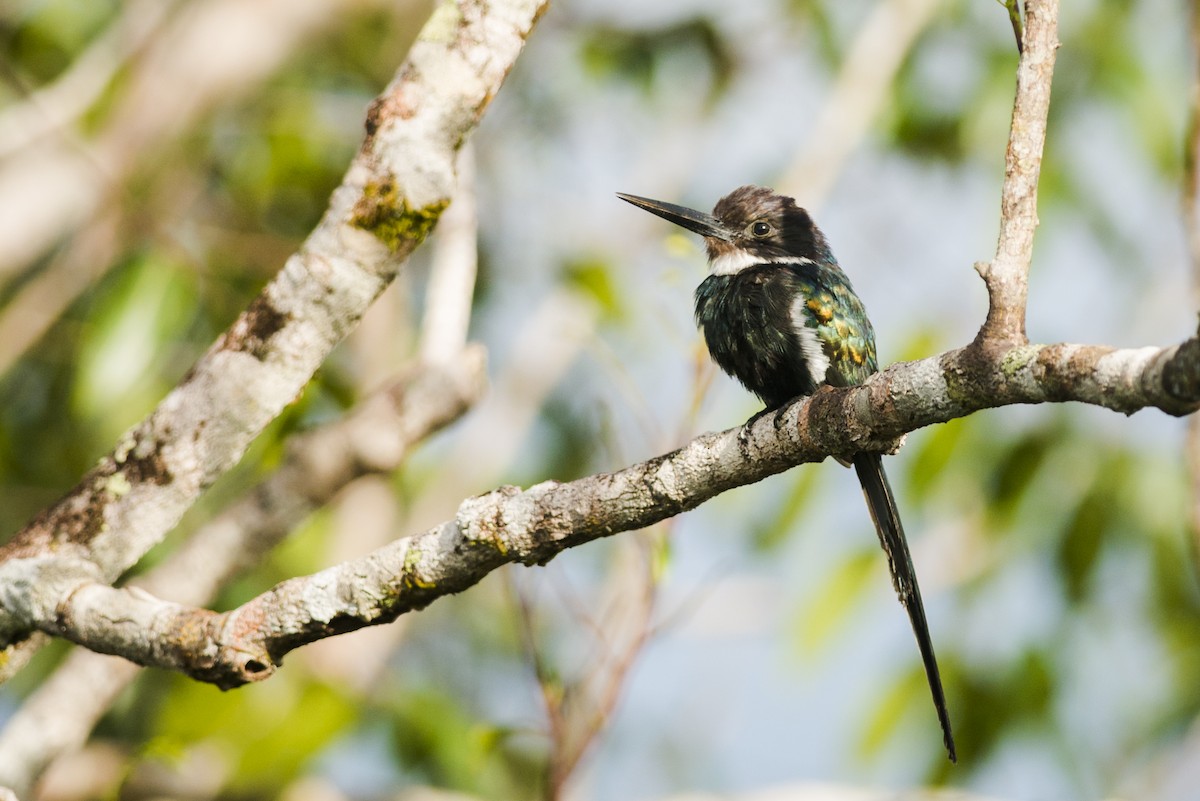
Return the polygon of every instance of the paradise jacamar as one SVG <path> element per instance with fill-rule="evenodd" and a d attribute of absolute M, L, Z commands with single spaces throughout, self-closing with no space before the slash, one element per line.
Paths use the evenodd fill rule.
<path fill-rule="evenodd" d="M 719 200 L 710 215 L 670 203 L 619 193 L 619 198 L 705 237 L 710 273 L 695 292 L 695 316 L 714 362 L 763 400 L 769 412 L 798 396 L 810 395 L 822 386 L 844 387 L 858 385 L 877 370 L 874 331 L 863 304 L 835 259 L 827 241 L 806 210 L 789 198 L 762 187 L 742 186 Z M 852 460 L 891 572 L 894 587 L 911 620 L 950 759 L 957 760 L 943 689 L 912 560 L 893 494 L 878 453 L 858 453 Z"/>

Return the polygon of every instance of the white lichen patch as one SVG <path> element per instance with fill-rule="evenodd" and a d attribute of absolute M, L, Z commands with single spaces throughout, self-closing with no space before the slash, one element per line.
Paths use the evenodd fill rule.
<path fill-rule="evenodd" d="M 1136 349 L 1121 349 L 1100 357 L 1095 364 L 1096 379 L 1103 385 L 1118 384 L 1134 388 L 1162 351 L 1156 347 L 1144 347 Z"/>
<path fill-rule="evenodd" d="M 315 573 L 305 581 L 300 596 L 301 603 L 310 618 L 320 623 L 328 623 L 344 611 L 339 598 L 338 587 L 341 582 L 339 569 L 335 567 Z"/>

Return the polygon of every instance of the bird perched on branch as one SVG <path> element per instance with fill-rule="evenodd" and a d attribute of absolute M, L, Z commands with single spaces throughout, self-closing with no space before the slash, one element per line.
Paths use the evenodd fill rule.
<path fill-rule="evenodd" d="M 844 387 L 858 385 L 877 370 L 874 332 L 863 305 L 835 259 L 827 241 L 806 210 L 789 198 L 762 187 L 742 186 L 718 201 L 711 215 L 657 200 L 619 193 L 621 199 L 705 237 L 710 273 L 695 292 L 695 316 L 714 362 L 763 400 L 769 412 L 796 397 L 810 395 L 822 386 Z M 957 760 L 943 689 L 915 572 L 897 507 L 878 453 L 859 453 L 852 458 L 898 595 L 909 616 L 915 634 L 950 759 Z"/>

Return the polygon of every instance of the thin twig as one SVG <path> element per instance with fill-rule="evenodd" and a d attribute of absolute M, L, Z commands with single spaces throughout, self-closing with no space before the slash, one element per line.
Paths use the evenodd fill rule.
<path fill-rule="evenodd" d="M 619 623 L 606 626 L 606 636 L 596 641 L 604 657 L 595 661 L 592 668 L 583 678 L 573 696 L 577 701 L 573 710 L 575 735 L 558 754 L 557 772 L 564 787 L 598 741 L 600 735 L 608 725 L 623 693 L 630 672 L 649 640 L 653 627 L 652 622 L 657 603 L 658 587 L 651 560 L 642 540 L 631 541 L 621 553 L 627 559 L 635 553 L 640 560 L 640 565 L 620 564 L 615 576 L 625 580 L 610 585 L 609 589 L 615 591 L 612 603 L 618 610 Z M 649 536 L 668 536 L 672 521 L 666 521 L 658 531 L 645 532 Z"/>
<path fill-rule="evenodd" d="M 1006 8 L 1012 29 L 1015 37 L 1018 53 L 1023 53 L 1024 49 L 1023 35 L 1024 36 L 1019 0 L 997 0 Z"/>
<path fill-rule="evenodd" d="M 516 606 L 524 653 L 541 690 L 547 721 L 550 751 L 546 766 L 546 799 L 563 798 L 570 780 L 606 726 L 620 698 L 629 672 L 649 638 L 657 593 L 650 558 L 641 539 L 626 540 L 617 551 L 618 562 L 606 583 L 607 607 L 618 620 L 608 619 L 603 627 L 593 622 L 590 615 L 572 596 L 566 605 L 573 620 L 583 620 L 591 634 L 596 654 L 582 661 L 585 667 L 579 678 L 568 679 L 550 667 L 534 623 L 534 608 L 511 570 L 504 571 Z"/>

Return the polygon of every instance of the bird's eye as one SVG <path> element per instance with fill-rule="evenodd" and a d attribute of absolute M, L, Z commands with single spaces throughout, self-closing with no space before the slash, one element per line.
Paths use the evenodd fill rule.
<path fill-rule="evenodd" d="M 761 221 L 756 221 L 750 227 L 750 232 L 757 237 L 763 237 L 771 233 L 771 227 L 767 222 Z"/>

